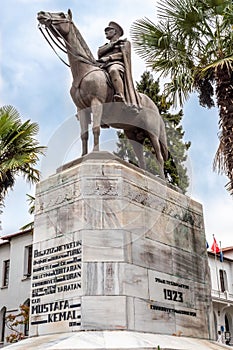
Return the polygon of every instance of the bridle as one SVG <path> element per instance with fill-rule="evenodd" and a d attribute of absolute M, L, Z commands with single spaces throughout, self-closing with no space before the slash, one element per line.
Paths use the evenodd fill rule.
<path fill-rule="evenodd" d="M 70 19 L 66 18 L 58 19 L 52 19 L 52 18 L 51 14 L 49 14 L 51 18 L 48 20 L 49 24 L 42 25 L 39 22 L 38 27 L 45 39 L 48 43 L 49 45 L 58 57 L 66 66 L 70 67 L 70 65 L 58 54 L 53 45 L 54 44 L 62 51 L 67 54 L 69 53 L 70 54 L 81 62 L 94 66 L 99 66 L 99 64 L 94 60 L 89 59 L 82 55 L 77 53 L 73 53 L 74 49 L 66 39 L 61 34 L 57 29 L 56 26 L 57 24 L 68 23 L 72 24 L 73 23 Z M 48 28 L 51 27 L 51 29 Z"/>

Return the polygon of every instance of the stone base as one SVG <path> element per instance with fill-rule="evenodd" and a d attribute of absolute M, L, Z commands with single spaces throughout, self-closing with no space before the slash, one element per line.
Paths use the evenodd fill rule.
<path fill-rule="evenodd" d="M 68 333 L 64 333 L 35 337 L 30 338 L 3 348 L 8 350 L 79 350 L 102 350 L 106 349 L 113 350 L 127 349 L 134 350 L 157 350 L 159 345 L 160 350 L 210 350 L 208 349 L 219 350 L 229 348 L 228 346 L 218 344 L 215 342 L 201 339 L 166 335 L 145 333 L 122 331 L 81 331 L 83 332 Z"/>
<path fill-rule="evenodd" d="M 212 310 L 208 261 L 202 207 L 199 203 L 168 186 L 166 182 L 121 160 L 107 152 L 95 152 L 62 167 L 52 176 L 38 184 L 36 194 L 36 208 L 33 245 L 33 260 L 30 324 L 30 336 L 35 337 L 70 332 L 70 339 L 82 337 L 87 334 L 100 334 L 100 345 L 91 348 L 105 348 L 105 338 L 103 334 L 110 334 L 111 344 L 115 344 L 114 331 L 125 331 L 124 335 L 131 334 L 132 339 L 129 343 L 131 348 L 138 348 L 135 344 L 135 335 L 140 334 L 139 339 L 144 334 L 181 334 L 185 337 L 211 339 Z M 154 340 L 147 347 L 158 347 Z M 146 348 L 147 340 L 140 348 Z M 81 335 L 76 335 L 79 330 Z"/>

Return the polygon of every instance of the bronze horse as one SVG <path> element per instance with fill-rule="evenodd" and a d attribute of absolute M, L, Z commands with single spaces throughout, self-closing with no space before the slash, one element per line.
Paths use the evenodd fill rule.
<path fill-rule="evenodd" d="M 72 98 L 77 108 L 77 113 L 81 128 L 82 151 L 82 155 L 88 154 L 88 125 L 90 122 L 90 117 L 92 112 L 93 121 L 94 151 L 99 151 L 99 139 L 101 126 L 108 126 L 124 130 L 124 133 L 131 142 L 141 168 L 145 169 L 145 160 L 143 154 L 143 142 L 148 137 L 152 145 L 159 166 L 160 176 L 164 179 L 164 161 L 168 158 L 167 142 L 164 122 L 161 117 L 157 107 L 149 97 L 144 94 L 139 93 L 140 102 L 142 108 L 138 115 L 136 115 L 124 110 L 121 103 L 112 103 L 114 91 L 109 82 L 105 71 L 99 67 L 95 59 L 79 31 L 72 21 L 72 14 L 69 9 L 67 14 L 61 13 L 39 12 L 37 18 L 40 24 L 45 26 L 52 39 L 51 33 L 56 37 L 60 45 L 65 47 L 66 49 L 73 78 L 72 86 L 70 92 Z"/>

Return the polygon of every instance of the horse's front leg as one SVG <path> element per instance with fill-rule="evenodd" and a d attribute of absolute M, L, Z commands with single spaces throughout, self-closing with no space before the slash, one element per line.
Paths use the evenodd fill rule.
<path fill-rule="evenodd" d="M 77 118 L 80 122 L 81 132 L 82 148 L 82 156 L 86 155 L 88 152 L 88 126 L 90 119 L 90 112 L 89 110 L 89 114 L 87 110 L 80 110 L 76 116 L 77 116 Z"/>
<path fill-rule="evenodd" d="M 102 103 L 96 99 L 95 98 L 92 102 L 91 106 L 93 118 L 93 128 L 94 144 L 93 151 L 99 151 L 99 145 L 100 129 L 102 114 L 103 110 Z"/>
<path fill-rule="evenodd" d="M 88 152 L 88 132 L 88 131 L 81 134 L 82 146 L 82 156 L 86 155 Z"/>

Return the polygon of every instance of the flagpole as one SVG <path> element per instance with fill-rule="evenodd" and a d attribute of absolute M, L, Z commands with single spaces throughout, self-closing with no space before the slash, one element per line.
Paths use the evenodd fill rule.
<path fill-rule="evenodd" d="M 215 263 L 216 271 L 217 283 L 219 298 L 220 296 L 220 289 L 219 280 L 218 271 L 217 264 L 217 260 L 216 251 L 215 253 Z"/>
<path fill-rule="evenodd" d="M 221 241 L 219 241 L 220 249 L 220 262 L 224 262 L 222 261 L 224 260 L 223 253 L 221 245 Z"/>
<path fill-rule="evenodd" d="M 217 260 L 216 249 L 216 247 L 214 251 L 215 255 L 215 265 L 216 271 L 217 283 L 219 298 L 220 296 L 220 290 L 219 277 L 217 265 Z M 215 242 L 215 237 L 213 233 L 213 238 Z"/>

